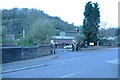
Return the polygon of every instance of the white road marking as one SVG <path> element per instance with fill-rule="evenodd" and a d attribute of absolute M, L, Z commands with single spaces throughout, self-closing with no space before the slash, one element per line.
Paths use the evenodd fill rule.
<path fill-rule="evenodd" d="M 43 66 L 47 66 L 44 64 L 39 64 L 41 65 L 37 65 L 28 67 L 18 68 L 19 69 L 14 69 L 3 71 L 0 73 L 1 74 L 12 72 L 24 70 L 29 69 L 35 68 Z"/>
<path fill-rule="evenodd" d="M 116 64 L 118 64 L 118 59 L 113 59 L 111 60 L 105 62 Z"/>
<path fill-rule="evenodd" d="M 81 71 L 68 74 L 60 77 L 61 78 L 66 78 L 74 75 L 88 71 L 98 68 L 103 67 L 105 66 L 103 65 L 98 67 L 93 67 L 93 68 Z M 118 60 L 120 59 L 114 59 L 110 60 L 109 61 L 107 60 L 106 62 L 117 64 L 118 64 Z M 96 58 L 96 56 L 92 57 L 88 59 L 95 58 Z M 102 56 L 104 55 L 100 55 L 99 57 Z M 86 56 L 85 56 L 86 58 L 88 57 Z M 103 54 L 105 55 L 107 54 Z M 78 57 L 78 59 L 79 59 L 79 58 Z M 72 60 L 72 59 L 71 58 L 71 60 Z"/>
<path fill-rule="evenodd" d="M 76 72 L 62 76 L 59 78 L 66 78 L 77 74 L 89 71 L 95 69 L 102 67 L 104 67 L 104 65 L 97 67 L 92 67 L 91 69 L 87 69 L 82 71 Z"/>
<path fill-rule="evenodd" d="M 101 56 L 109 55 L 107 54 L 96 56 L 95 54 L 93 55 L 89 55 L 81 57 L 73 58 L 69 59 L 65 59 L 61 61 L 56 61 L 55 65 L 56 64 L 68 62 L 75 61 L 81 59 L 82 60 L 83 59 L 88 60 L 93 59 L 99 57 L 103 57 Z"/>

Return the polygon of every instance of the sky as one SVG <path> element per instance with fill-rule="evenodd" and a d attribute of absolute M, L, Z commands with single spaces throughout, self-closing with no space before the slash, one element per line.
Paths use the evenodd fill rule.
<path fill-rule="evenodd" d="M 34 8 L 39 9 L 43 11 L 49 15 L 52 16 L 57 16 L 61 18 L 62 20 L 66 21 L 71 24 L 74 23 L 74 25 L 78 26 L 83 24 L 84 15 L 83 15 L 86 3 L 90 0 L 0 0 L 0 9 L 10 9 L 15 7 L 18 8 Z M 118 27 L 118 4 L 119 0 L 91 0 L 93 2 L 98 2 L 100 9 L 100 17 L 101 15 L 100 19 L 101 23 L 100 24 L 101 28 L 105 28 Z M 106 27 L 105 25 L 106 23 Z"/>

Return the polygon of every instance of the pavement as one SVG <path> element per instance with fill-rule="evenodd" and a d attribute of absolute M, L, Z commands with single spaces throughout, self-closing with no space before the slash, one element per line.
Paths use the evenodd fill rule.
<path fill-rule="evenodd" d="M 110 46 L 90 46 L 87 48 L 81 48 L 81 50 L 95 50 L 107 48 L 114 48 Z"/>

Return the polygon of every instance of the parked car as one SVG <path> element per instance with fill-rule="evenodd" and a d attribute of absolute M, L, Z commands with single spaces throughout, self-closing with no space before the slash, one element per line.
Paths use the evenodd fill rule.
<path fill-rule="evenodd" d="M 63 47 L 65 48 L 63 49 L 72 50 L 72 45 L 68 45 Z"/>

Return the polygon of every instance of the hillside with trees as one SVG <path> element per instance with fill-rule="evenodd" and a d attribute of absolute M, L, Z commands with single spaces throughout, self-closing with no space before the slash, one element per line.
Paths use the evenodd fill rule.
<path fill-rule="evenodd" d="M 14 35 L 15 40 L 16 39 L 20 39 L 21 42 L 19 43 L 26 43 L 21 45 L 25 45 L 27 43 L 31 45 L 39 43 L 44 43 L 48 42 L 48 40 L 51 36 L 56 35 L 58 35 L 59 32 L 57 31 L 69 31 L 74 30 L 75 26 L 72 24 L 68 24 L 70 23 L 65 22 L 58 17 L 49 16 L 49 15 L 40 10 L 35 9 L 19 8 L 15 8 L 8 10 L 6 9 L 2 10 L 2 31 L 3 43 L 5 38 L 8 35 Z M 25 32 L 25 36 L 23 39 L 23 29 Z M 32 40 L 33 39 L 35 40 Z"/>

